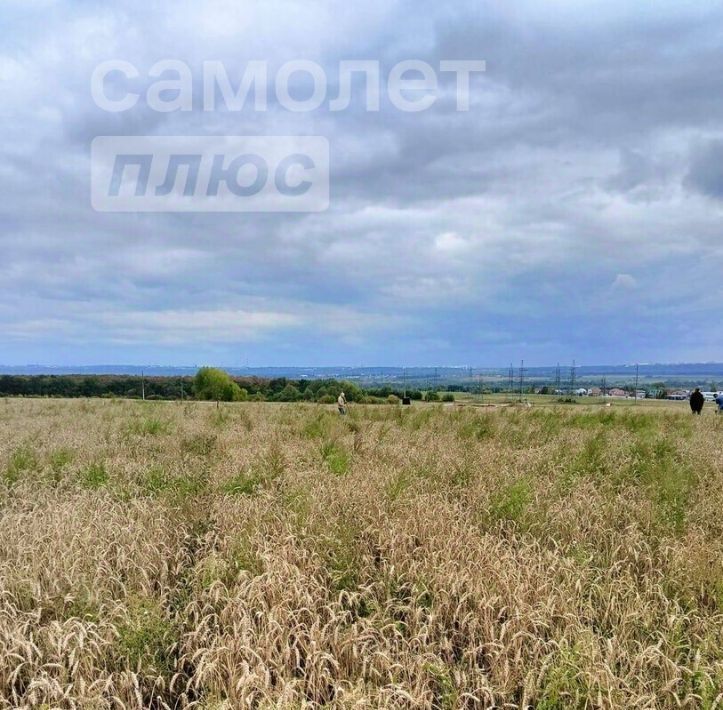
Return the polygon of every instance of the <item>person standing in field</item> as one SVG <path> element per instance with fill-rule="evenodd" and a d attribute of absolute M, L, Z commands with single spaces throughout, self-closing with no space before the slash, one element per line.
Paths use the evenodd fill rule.
<path fill-rule="evenodd" d="M 346 413 L 347 400 L 346 399 L 345 394 L 342 390 L 337 400 L 339 415 L 345 415 Z"/>
<path fill-rule="evenodd" d="M 719 413 L 719 414 L 723 412 L 723 391 L 719 392 L 715 399 L 715 401 L 718 407 L 717 413 Z"/>
<path fill-rule="evenodd" d="M 693 413 L 700 415 L 702 411 L 704 405 L 705 399 L 703 394 L 701 393 L 700 388 L 696 388 L 694 392 L 690 396 L 690 406 Z"/>

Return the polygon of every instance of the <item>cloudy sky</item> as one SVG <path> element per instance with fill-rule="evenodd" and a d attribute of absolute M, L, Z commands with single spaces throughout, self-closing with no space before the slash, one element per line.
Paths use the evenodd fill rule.
<path fill-rule="evenodd" d="M 500 365 L 523 358 L 527 364 L 722 360 L 723 246 L 723 3 L 703 1 L 456 0 L 452 2 L 372 0 L 357 4 L 338 1 L 230 0 L 102 3 L 90 0 L 1 0 L 0 16 L 0 364 L 207 363 L 226 365 Z M 298 135 L 326 135 L 331 148 L 331 205 L 327 212 L 274 214 L 98 213 L 90 204 L 90 143 L 100 135 Z M 330 98 L 337 96 L 340 60 L 379 60 L 383 77 L 400 60 L 482 59 L 488 70 L 473 79 L 470 111 L 460 112 L 449 98 L 455 77 L 440 75 L 439 100 L 427 111 L 406 114 L 383 99 L 380 112 L 365 111 L 364 82 L 356 82 L 351 106 L 343 111 L 289 112 L 270 96 L 268 111 L 201 111 L 157 113 L 144 103 L 150 66 L 164 58 L 184 60 L 194 72 L 194 100 L 202 95 L 202 62 L 219 59 L 235 82 L 250 60 L 266 60 L 272 69 L 294 58 L 313 60 L 328 70 Z M 122 114 L 102 111 L 91 98 L 90 77 L 96 65 L 108 59 L 123 59 L 138 67 L 141 101 Z"/>

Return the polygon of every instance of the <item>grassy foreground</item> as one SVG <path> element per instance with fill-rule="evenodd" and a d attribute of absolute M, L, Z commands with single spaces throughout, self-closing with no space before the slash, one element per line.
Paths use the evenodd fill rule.
<path fill-rule="evenodd" d="M 492 707 L 723 708 L 723 416 L 694 417 L 679 408 L 501 408 L 356 406 L 345 419 L 317 405 L 154 403 L 89 400 L 1 400 L 0 405 L 0 707 L 143 708 L 147 707 L 260 708 L 338 707 L 451 708 Z"/>

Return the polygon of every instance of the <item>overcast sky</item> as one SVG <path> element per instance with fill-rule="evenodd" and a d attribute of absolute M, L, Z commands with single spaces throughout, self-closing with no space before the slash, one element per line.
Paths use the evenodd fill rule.
<path fill-rule="evenodd" d="M 531 0 L 410 1 L 212 0 L 204 2 L 1 0 L 0 19 L 0 364 L 45 364 L 396 365 L 501 365 L 524 357 L 526 364 L 721 360 L 723 299 L 723 2 Z M 327 212 L 304 214 L 119 214 L 94 212 L 90 203 L 90 142 L 98 135 L 297 135 L 326 135 L 331 148 L 331 205 Z M 166 58 L 184 60 L 194 71 L 194 93 L 200 94 L 202 61 L 222 60 L 230 77 L 240 77 L 248 60 L 267 60 L 272 67 L 292 59 L 310 59 L 327 68 L 333 98 L 341 59 L 379 59 L 385 71 L 403 59 L 421 59 L 436 67 L 445 59 L 483 59 L 488 69 L 473 80 L 471 109 L 462 113 L 444 96 L 427 111 L 405 114 L 384 101 L 378 114 L 365 111 L 361 81 L 349 110 L 292 113 L 270 101 L 269 110 L 157 113 L 143 103 L 124 113 L 103 112 L 91 99 L 90 75 L 101 60 L 124 59 L 139 68 L 142 86 L 153 63 Z"/>

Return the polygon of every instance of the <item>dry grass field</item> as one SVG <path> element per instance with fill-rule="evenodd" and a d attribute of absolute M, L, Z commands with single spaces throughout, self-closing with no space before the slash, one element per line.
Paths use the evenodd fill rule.
<path fill-rule="evenodd" d="M 723 708 L 723 416 L 692 417 L 684 408 L 514 408 L 354 406 L 346 419 L 317 405 L 159 403 L 101 400 L 1 400 L 0 405 L 0 707 L 67 708 L 354 708 Z"/>

